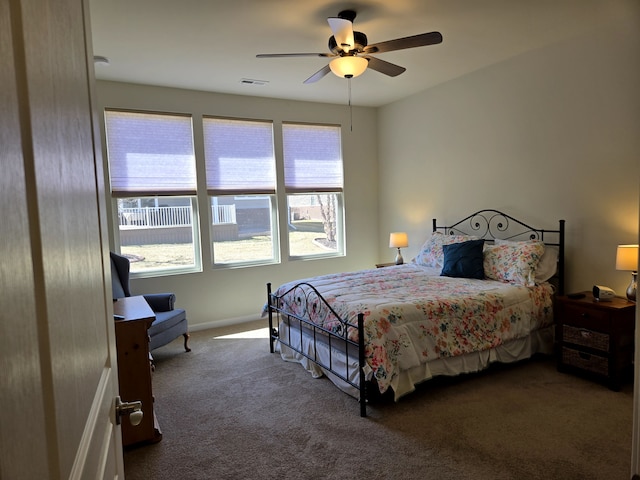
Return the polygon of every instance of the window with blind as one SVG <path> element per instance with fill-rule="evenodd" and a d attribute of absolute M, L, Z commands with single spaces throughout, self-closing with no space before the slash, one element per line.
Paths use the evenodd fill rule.
<path fill-rule="evenodd" d="M 341 130 L 340 126 L 304 124 L 282 123 L 283 139 L 284 178 L 287 199 L 289 256 L 293 258 L 302 257 L 344 255 L 343 167 L 341 145 Z"/>
<path fill-rule="evenodd" d="M 272 122 L 211 117 L 203 117 L 203 125 L 207 191 L 210 201 L 210 225 L 213 248 L 213 264 L 218 265 L 241 265 L 271 263 L 279 260 L 277 236 L 276 193 L 276 173 Z"/>
<path fill-rule="evenodd" d="M 167 114 L 111 110 L 105 110 L 105 129 L 111 193 L 117 214 L 119 252 L 131 259 L 131 274 L 153 274 L 191 272 L 200 269 L 196 190 L 196 171 L 191 117 L 187 115 Z"/>

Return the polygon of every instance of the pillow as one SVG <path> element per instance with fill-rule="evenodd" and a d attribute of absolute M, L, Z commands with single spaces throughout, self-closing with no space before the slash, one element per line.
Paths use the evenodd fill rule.
<path fill-rule="evenodd" d="M 541 242 L 526 242 L 524 243 L 517 243 L 497 245 L 487 245 L 484 254 L 484 270 L 487 278 L 518 285 L 529 286 L 535 286 L 535 274 L 536 268 L 544 252 L 544 244 Z"/>
<path fill-rule="evenodd" d="M 458 243 L 471 240 L 477 240 L 479 237 L 464 235 L 446 235 L 440 232 L 434 232 L 425 242 L 421 248 L 420 253 L 412 259 L 412 263 L 428 267 L 438 268 L 442 268 L 444 260 L 443 245 Z"/>
<path fill-rule="evenodd" d="M 472 240 L 453 244 L 443 245 L 444 263 L 441 276 L 478 279 L 484 279 L 483 253 L 484 239 Z"/>
<path fill-rule="evenodd" d="M 556 274 L 559 251 L 558 247 L 545 245 L 545 250 L 537 266 L 535 273 L 535 281 L 538 283 L 546 282 Z M 521 241 L 513 241 L 509 240 L 495 239 L 495 245 L 508 244 L 518 244 L 530 242 L 536 242 L 535 240 Z"/>

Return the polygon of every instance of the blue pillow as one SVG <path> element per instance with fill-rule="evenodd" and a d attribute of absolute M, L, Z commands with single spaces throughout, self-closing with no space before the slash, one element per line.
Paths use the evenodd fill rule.
<path fill-rule="evenodd" d="M 484 239 L 480 239 L 447 245 L 443 245 L 444 259 L 444 263 L 441 276 L 457 277 L 462 278 L 484 279 L 483 252 Z"/>

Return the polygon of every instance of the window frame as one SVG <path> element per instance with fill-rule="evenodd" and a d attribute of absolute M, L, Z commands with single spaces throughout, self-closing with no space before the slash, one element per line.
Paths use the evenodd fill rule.
<path fill-rule="evenodd" d="M 122 254 L 121 225 L 120 227 L 118 200 L 127 198 L 138 199 L 147 199 L 178 198 L 188 198 L 190 204 L 192 247 L 194 264 L 170 268 L 159 268 L 136 271 L 132 268 L 130 278 L 148 278 L 202 272 L 202 253 L 197 181 L 197 163 L 195 143 L 193 114 L 189 113 L 183 113 L 117 108 L 105 108 L 103 114 L 105 134 L 106 165 L 108 170 L 106 175 L 107 185 L 111 199 L 112 236 L 115 250 Z M 118 114 L 148 115 L 158 117 L 175 117 L 188 119 L 190 126 L 191 157 L 193 162 L 193 172 L 192 187 L 177 189 L 173 190 L 160 187 L 155 191 L 145 189 L 128 191 L 124 190 L 113 190 L 112 172 L 117 162 L 113 162 L 109 154 L 109 121 L 108 117 L 111 112 Z"/>
<path fill-rule="evenodd" d="M 190 199 L 192 226 L 192 244 L 195 264 L 183 267 L 150 269 L 131 273 L 132 278 L 155 277 L 179 274 L 203 272 L 202 252 L 203 241 L 209 241 L 211 269 L 223 269 L 278 264 L 285 258 L 290 261 L 322 259 L 346 256 L 346 214 L 344 188 L 343 130 L 341 125 L 316 122 L 306 122 L 200 114 L 195 122 L 194 113 L 185 113 L 117 108 L 105 108 L 104 113 L 107 183 L 111 198 L 112 222 L 112 236 L 115 250 L 122 252 L 120 223 L 118 217 L 118 199 L 125 198 L 152 199 L 183 197 Z M 192 160 L 196 178 L 194 187 L 168 192 L 160 188 L 156 191 L 138 190 L 132 193 L 126 191 L 113 193 L 111 171 L 112 166 L 109 156 L 108 112 L 139 114 L 154 116 L 184 117 L 189 119 L 192 153 L 186 153 Z M 273 189 L 258 186 L 256 190 L 243 190 L 241 181 L 237 189 L 222 187 L 211 190 L 207 179 L 208 169 L 207 155 L 206 124 L 207 119 L 269 124 L 271 128 L 272 151 L 268 154 L 273 167 Z M 269 202 L 270 227 L 272 253 L 271 258 L 216 263 L 216 246 L 212 206 L 215 198 L 226 196 L 245 197 L 266 196 Z M 296 195 L 335 195 L 335 207 L 336 249 L 318 253 L 300 254 L 291 251 L 290 208 L 291 198 Z M 319 172 L 316 176 L 308 174 L 314 169 L 306 169 L 307 184 L 292 186 L 287 181 L 287 142 L 284 132 L 289 125 L 293 127 L 329 127 L 328 136 L 337 135 L 337 143 L 329 143 L 328 153 L 324 152 L 321 134 L 318 142 L 310 141 L 309 145 L 319 145 L 318 156 L 299 155 L 296 161 L 300 161 L 303 168 L 316 161 L 327 162 L 332 168 L 328 169 L 321 164 L 313 167 Z M 207 215 L 200 219 L 201 203 L 206 199 Z M 180 155 L 179 150 L 168 149 L 168 153 L 157 152 L 158 155 Z M 209 220 L 208 238 L 203 237 L 205 224 L 201 222 Z M 153 149 L 147 152 L 143 151 L 139 155 L 154 155 Z M 314 178 L 322 178 L 321 182 L 314 186 Z M 304 141 L 297 152 L 304 152 Z M 259 163 L 261 157 L 250 157 Z M 249 172 L 253 168 L 249 160 Z M 334 168 L 337 161 L 340 169 Z M 332 182 L 339 178 L 338 184 Z"/>
<path fill-rule="evenodd" d="M 286 199 L 285 206 L 287 215 L 290 211 L 290 196 L 301 195 L 336 195 L 336 250 L 323 253 L 307 254 L 298 255 L 291 252 L 291 245 L 288 214 L 287 223 L 283 229 L 287 235 L 287 258 L 291 261 L 301 261 L 341 257 L 346 256 L 345 211 L 344 188 L 344 162 L 342 154 L 342 126 L 338 124 L 333 124 L 310 122 L 283 121 L 281 125 L 282 129 L 283 182 Z M 340 160 L 340 186 L 328 187 L 323 185 L 319 188 L 291 186 L 287 180 L 286 175 L 289 170 L 286 164 L 286 152 L 285 129 L 287 125 L 307 127 L 328 127 L 336 130 L 339 137 L 337 146 L 339 150 Z"/>
<path fill-rule="evenodd" d="M 259 266 L 281 263 L 281 245 L 279 233 L 278 194 L 278 165 L 275 141 L 275 120 L 241 118 L 216 115 L 202 115 L 203 157 L 207 198 L 211 255 L 210 263 L 213 269 L 227 269 Z M 269 152 L 270 164 L 273 186 L 260 185 L 256 187 L 240 188 L 224 188 L 217 180 L 209 179 L 210 166 L 209 161 L 217 163 L 217 159 L 208 157 L 207 151 L 210 147 L 207 138 L 208 132 L 206 124 L 208 120 L 219 122 L 229 122 L 229 125 L 238 124 L 270 125 L 271 152 Z M 216 261 L 216 250 L 212 206 L 213 199 L 218 197 L 268 197 L 269 203 L 271 249 L 272 253 L 270 258 L 255 260 L 240 260 L 228 262 L 222 262 Z"/>

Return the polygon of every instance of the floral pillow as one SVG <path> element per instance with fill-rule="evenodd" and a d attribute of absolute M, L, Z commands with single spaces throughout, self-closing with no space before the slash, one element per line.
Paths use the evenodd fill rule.
<path fill-rule="evenodd" d="M 545 245 L 544 253 L 541 258 L 536 268 L 535 277 L 536 282 L 539 283 L 545 282 L 552 278 L 556 274 L 559 252 L 558 246 L 551 246 Z M 495 245 L 508 244 L 518 244 L 536 242 L 536 240 L 516 241 L 495 239 Z"/>
<path fill-rule="evenodd" d="M 438 268 L 442 268 L 444 263 L 444 258 L 443 245 L 446 245 L 463 242 L 471 240 L 477 240 L 478 237 L 466 235 L 446 235 L 440 232 L 434 232 L 428 240 L 422 245 L 420 252 L 412 259 L 412 263 L 428 267 Z"/>
<path fill-rule="evenodd" d="M 544 253 L 544 244 L 541 242 L 527 242 L 525 243 L 514 243 L 495 245 L 486 245 L 484 253 L 484 260 L 483 264 L 486 277 L 491 279 L 513 284 L 527 286 L 534 286 L 536 281 L 535 276 L 536 269 L 541 258 Z"/>

